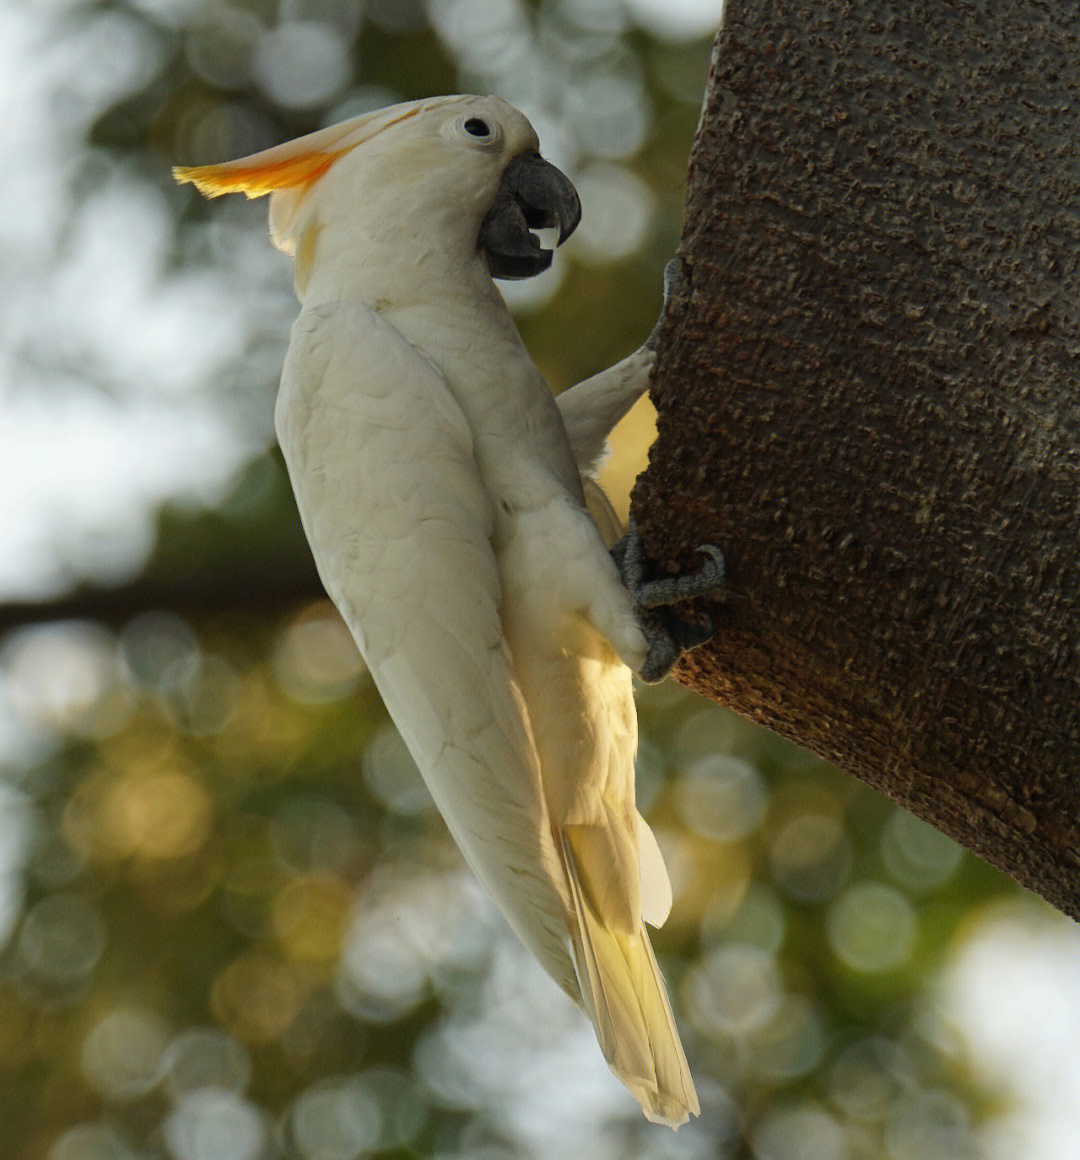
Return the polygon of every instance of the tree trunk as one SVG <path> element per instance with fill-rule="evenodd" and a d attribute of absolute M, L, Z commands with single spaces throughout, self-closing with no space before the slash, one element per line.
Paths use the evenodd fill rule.
<path fill-rule="evenodd" d="M 679 669 L 685 683 L 840 765 L 932 823 L 1073 917 L 1080 917 L 1080 420 L 1080 22 L 1068 0 L 857 0 L 728 0 L 691 161 L 679 282 L 665 309 L 654 392 L 660 434 L 634 493 L 634 510 L 655 561 L 691 567 L 693 545 L 713 541 L 728 555 L 730 582 L 715 638 Z"/>

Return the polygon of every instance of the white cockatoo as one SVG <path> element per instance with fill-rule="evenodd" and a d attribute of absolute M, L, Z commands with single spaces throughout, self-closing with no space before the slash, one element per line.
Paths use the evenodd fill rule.
<path fill-rule="evenodd" d="M 293 255 L 301 311 L 292 331 L 276 407 L 276 426 L 304 526 L 323 582 L 360 648 L 378 689 L 462 852 L 522 941 L 593 1022 L 604 1057 L 650 1119 L 676 1127 L 699 1111 L 698 1099 L 644 922 L 662 925 L 671 905 L 671 887 L 656 840 L 635 805 L 634 765 L 638 733 L 630 672 L 658 676 L 692 637 L 665 639 L 647 607 L 672 600 L 667 581 L 652 582 L 653 600 L 635 600 L 611 554 L 611 511 L 588 478 L 612 427 L 647 387 L 652 354 L 646 349 L 555 399 L 527 352 L 492 277 L 527 277 L 549 266 L 551 255 L 529 229 L 558 226 L 561 243 L 581 214 L 569 179 L 540 157 L 537 135 L 523 115 L 498 98 L 454 95 L 383 108 L 238 161 L 175 171 L 206 194 L 270 195 L 270 231 L 277 246 Z M 625 573 L 641 553 L 623 552 Z"/>

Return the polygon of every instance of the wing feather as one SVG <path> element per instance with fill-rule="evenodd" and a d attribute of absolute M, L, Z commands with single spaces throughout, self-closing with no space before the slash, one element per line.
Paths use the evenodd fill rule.
<path fill-rule="evenodd" d="M 582 474 L 594 474 L 605 453 L 606 441 L 617 424 L 628 412 L 633 405 L 649 388 L 655 353 L 643 346 L 622 361 L 561 393 L 556 399 L 571 445 L 575 459 Z"/>
<path fill-rule="evenodd" d="M 568 949 L 568 887 L 552 836 L 530 724 L 500 623 L 500 582 L 491 542 L 495 514 L 473 458 L 472 436 L 460 409 L 438 371 L 384 319 L 356 304 L 341 303 L 305 310 L 294 328 L 276 413 L 279 436 L 304 524 L 322 580 L 359 644 L 380 693 L 460 848 L 524 942 L 567 990 L 578 993 Z"/>

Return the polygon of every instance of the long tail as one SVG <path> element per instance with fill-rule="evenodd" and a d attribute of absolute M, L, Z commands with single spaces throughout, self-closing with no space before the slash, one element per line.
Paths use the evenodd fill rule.
<path fill-rule="evenodd" d="M 570 887 L 576 927 L 572 934 L 573 959 L 586 1013 L 593 1022 L 602 1051 L 611 1069 L 639 1103 L 648 1119 L 676 1128 L 700 1112 L 698 1099 L 651 943 L 639 917 L 635 931 L 625 934 L 605 927 L 589 899 L 578 871 L 571 834 L 562 832 L 561 852 Z"/>

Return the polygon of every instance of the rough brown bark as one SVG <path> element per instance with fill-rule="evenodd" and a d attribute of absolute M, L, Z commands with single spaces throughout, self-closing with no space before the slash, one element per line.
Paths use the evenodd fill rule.
<path fill-rule="evenodd" d="M 1080 23 L 1067 0 L 856 0 L 728 0 L 692 158 L 682 248 L 684 278 L 665 311 L 654 394 L 660 435 L 634 495 L 635 513 L 655 559 L 688 565 L 687 546 L 712 540 L 728 554 L 731 583 L 715 640 L 683 665 L 683 681 L 860 776 L 1076 918 L 1080 916 L 1080 245 Z"/>

